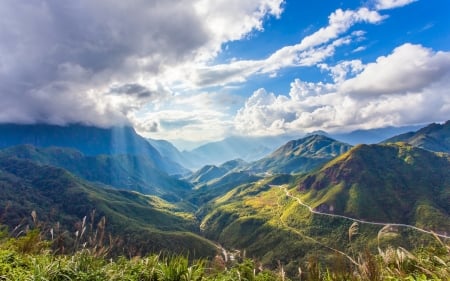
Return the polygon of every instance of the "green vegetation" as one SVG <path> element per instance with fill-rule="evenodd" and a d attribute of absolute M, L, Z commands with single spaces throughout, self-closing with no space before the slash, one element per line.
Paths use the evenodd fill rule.
<path fill-rule="evenodd" d="M 120 256 L 111 256 L 113 245 L 101 244 L 102 223 L 83 240 L 83 234 L 77 233 L 76 247 L 68 254 L 59 254 L 54 247 L 58 242 L 56 237 L 49 240 L 42 239 L 46 235 L 40 230 L 35 213 L 31 214 L 36 227 L 28 230 L 22 235 L 15 237 L 8 236 L 3 226 L 0 235 L 0 280 L 137 280 L 141 281 L 150 280 L 185 281 L 194 280 L 199 281 L 218 280 L 246 280 L 250 281 L 269 280 L 362 280 L 366 281 L 381 280 L 446 280 L 450 274 L 450 246 L 436 237 L 437 246 L 412 253 L 401 247 L 397 248 L 388 247 L 378 250 L 378 254 L 373 254 L 366 250 L 355 254 L 357 259 L 338 254 L 333 255 L 329 264 L 325 265 L 316 253 L 311 254 L 306 262 L 301 264 L 294 273 L 287 272 L 282 262 L 278 261 L 273 269 L 267 269 L 260 262 L 246 258 L 236 253 L 233 259 L 218 254 L 213 259 L 191 259 L 187 256 L 178 255 L 152 254 L 127 258 Z M 348 233 L 354 236 L 358 234 L 358 229 Z"/>
<path fill-rule="evenodd" d="M 432 151 L 450 153 L 450 120 L 449 120 L 443 124 L 438 124 L 434 123 L 427 126 L 421 129 L 416 132 L 411 132 L 403 134 L 387 139 L 383 143 L 407 142 L 411 145 Z"/>
<path fill-rule="evenodd" d="M 300 139 L 291 141 L 282 146 L 268 156 L 260 160 L 254 162 L 249 165 L 249 169 L 253 171 L 277 173 L 303 173 L 311 171 L 319 167 L 328 161 L 350 149 L 351 145 L 346 144 L 321 135 L 313 135 Z"/>
<path fill-rule="evenodd" d="M 450 275 L 450 239 L 444 238 L 450 231 L 450 156 L 445 153 L 435 153 L 403 143 L 392 143 L 380 145 L 359 145 L 344 153 L 347 148 L 328 139 L 314 136 L 301 141 L 293 141 L 278 150 L 274 166 L 290 169 L 288 174 L 260 177 L 244 169 L 248 166 L 240 160 L 231 161 L 219 166 L 204 167 L 191 177 L 197 183 L 194 190 L 191 185 L 154 170 L 151 163 L 131 155 L 114 155 L 86 156 L 77 151 L 64 148 L 36 148 L 28 145 L 9 148 L 0 152 L 0 222 L 0 239 L 0 280 L 447 280 Z M 323 161 L 336 157 L 308 174 L 289 174 L 308 165 L 310 159 Z M 136 191 L 146 191 L 154 195 L 144 195 Z"/>
<path fill-rule="evenodd" d="M 153 196 L 147 196 L 134 192 L 105 188 L 78 178 L 62 169 L 49 166 L 40 166 L 28 160 L 13 158 L 1 158 L 0 163 L 0 186 L 2 193 L 0 204 L 5 207 L 0 211 L 1 222 L 8 225 L 12 229 L 21 226 L 25 227 L 33 223 L 28 218 L 31 211 L 35 210 L 41 222 L 46 223 L 42 227 L 47 231 L 58 228 L 63 235 L 65 243 L 70 243 L 73 238 L 69 233 L 73 230 L 73 226 L 80 225 L 81 218 L 87 216 L 92 224 L 97 224 L 102 217 L 108 218 L 106 225 L 106 231 L 122 241 L 123 246 L 119 250 L 126 255 L 144 254 L 150 252 L 164 250 L 169 252 L 189 254 L 201 257 L 212 256 L 217 252 L 214 244 L 198 235 L 199 227 L 195 217 L 181 207 Z M 81 232 L 82 228 L 75 229 Z"/>
<path fill-rule="evenodd" d="M 314 208 L 330 212 L 373 221 L 411 224 L 439 232 L 450 231 L 450 169 L 450 157 L 446 154 L 438 154 L 402 143 L 397 144 L 377 145 L 361 145 L 329 162 L 319 170 L 299 178 L 297 186 L 299 196 L 306 202 Z"/>
<path fill-rule="evenodd" d="M 178 201 L 186 195 L 191 189 L 191 185 L 186 182 L 176 179 L 163 172 L 147 157 L 121 154 L 122 155 L 105 155 L 87 156 L 74 149 L 57 147 L 40 148 L 29 145 L 20 145 L 7 148 L 0 151 L 0 159 L 5 159 L 16 158 L 29 160 L 40 165 L 48 165 L 65 169 L 73 174 L 86 180 L 103 184 L 121 189 L 136 191 L 145 194 L 157 195 L 169 201 Z"/>
<path fill-rule="evenodd" d="M 246 252 L 248 256 L 258 258 L 262 263 L 275 267 L 278 260 L 285 265 L 285 271 L 291 274 L 310 259 L 315 257 L 320 263 L 329 267 L 333 264 L 336 255 L 349 257 L 358 264 L 359 254 L 368 251 L 372 254 L 378 253 L 378 247 L 384 249 L 401 247 L 407 251 L 419 251 L 423 248 L 437 247 L 437 241 L 430 235 L 409 228 L 358 223 L 356 234 L 350 239 L 348 230 L 352 227 L 353 221 L 342 217 L 333 217 L 310 212 L 309 209 L 285 194 L 285 188 L 317 211 L 353 217 L 376 222 L 405 223 L 441 233 L 449 233 L 450 209 L 448 197 L 450 185 L 450 163 L 448 155 L 440 155 L 404 144 L 388 145 L 358 146 L 327 164 L 322 168 L 308 175 L 285 177 L 279 176 L 264 179 L 252 184 L 243 184 L 212 200 L 197 213 L 202 219 L 202 229 L 206 237 L 219 242 L 227 248 L 236 248 Z"/>

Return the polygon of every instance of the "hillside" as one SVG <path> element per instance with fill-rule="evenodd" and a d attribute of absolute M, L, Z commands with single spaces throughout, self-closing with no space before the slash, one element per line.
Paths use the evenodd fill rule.
<path fill-rule="evenodd" d="M 242 184 L 246 184 L 254 182 L 262 178 L 245 170 L 246 162 L 240 159 L 234 159 L 226 162 L 219 166 L 211 165 L 207 165 L 197 171 L 187 178 L 195 187 L 191 194 L 188 197 L 188 201 L 200 207 L 201 206 L 214 198 L 225 194 L 230 190 Z"/>
<path fill-rule="evenodd" d="M 216 180 L 224 176 L 228 173 L 236 169 L 243 168 L 248 164 L 240 159 L 236 159 L 232 160 L 226 162 L 219 166 L 213 165 L 206 165 L 193 173 L 192 175 L 187 178 L 190 182 L 197 185 L 206 183 L 210 181 Z"/>
<path fill-rule="evenodd" d="M 248 184 L 243 184 L 209 201 L 198 213 L 202 220 L 201 228 L 208 238 L 219 241 L 224 247 L 243 249 L 250 256 L 259 257 L 264 263 L 278 260 L 287 265 L 286 269 L 296 271 L 299 261 L 306 261 L 314 255 L 320 255 L 324 262 L 332 260 L 336 253 L 336 249 L 351 256 L 354 251 L 362 251 L 367 248 L 375 250 L 379 247 L 398 246 L 410 249 L 433 243 L 434 236 L 423 234 L 410 228 L 390 227 L 387 234 L 383 234 L 383 225 L 366 223 L 362 221 L 408 224 L 440 233 L 450 233 L 450 160 L 448 155 L 433 153 L 413 146 L 393 144 L 389 145 L 360 145 L 325 164 L 322 168 L 309 174 L 297 176 L 287 175 L 270 177 Z M 354 221 L 341 217 L 314 213 L 297 201 L 299 200 L 310 206 L 317 212 L 347 216 L 361 220 L 357 225 L 356 234 L 349 241 L 349 232 Z"/>
<path fill-rule="evenodd" d="M 135 155 L 148 158 L 148 161 L 152 162 L 155 168 L 170 174 L 182 174 L 186 172 L 186 169 L 176 163 L 163 158 L 154 147 L 149 144 L 144 138 L 138 135 L 132 127 L 125 126 L 121 127 L 101 128 L 76 124 L 65 126 L 48 125 L 40 124 L 30 125 L 8 124 L 0 124 L 0 148 L 24 144 L 30 144 L 37 147 L 47 147 L 52 146 L 74 148 L 89 156 L 102 155 L 117 155 L 122 154 Z"/>
<path fill-rule="evenodd" d="M 450 232 L 450 157 L 445 154 L 437 154 L 405 144 L 389 144 L 387 145 L 360 145 L 328 163 L 318 171 L 302 177 L 298 184 L 298 188 L 301 198 L 314 208 L 321 211 L 347 215 L 352 217 L 375 221 L 403 223 L 415 225 L 437 231 Z"/>
<path fill-rule="evenodd" d="M 185 167 L 189 169 L 194 169 L 196 168 L 195 161 L 193 163 L 193 160 L 186 156 L 186 153 L 183 153 L 178 150 L 173 144 L 168 141 L 164 140 L 148 139 L 146 140 L 165 158 L 173 162 L 178 163 Z"/>
<path fill-rule="evenodd" d="M 265 158 L 254 162 L 249 165 L 249 170 L 256 172 L 285 173 L 298 173 L 311 171 L 335 157 L 345 152 L 351 148 L 349 144 L 342 143 L 322 135 L 311 135 L 301 139 L 290 141 L 276 150 Z"/>
<path fill-rule="evenodd" d="M 0 158 L 0 186 L 2 191 L 1 206 L 7 206 L 0 210 L 2 223 L 6 224 L 12 229 L 18 226 L 31 223 L 30 213 L 35 210 L 40 221 L 45 224 L 43 228 L 48 229 L 59 223 L 62 232 L 67 231 L 71 233 L 75 232 L 75 227 L 85 215 L 89 218 L 94 209 L 96 214 L 95 225 L 103 215 L 106 219 L 106 232 L 123 241 L 123 249 L 115 249 L 127 255 L 131 253 L 136 254 L 159 251 L 163 251 L 194 254 L 200 256 L 212 256 L 215 251 L 215 246 L 211 243 L 197 235 L 198 231 L 198 225 L 193 215 L 174 205 L 156 197 L 144 196 L 134 192 L 104 188 L 94 184 L 80 179 L 60 168 L 36 164 L 28 160 L 13 158 Z M 68 235 L 67 241 L 74 239 Z"/>
<path fill-rule="evenodd" d="M 434 123 L 427 126 L 414 132 L 410 132 L 392 137 L 382 142 L 386 143 L 405 142 L 417 147 L 423 148 L 432 151 L 439 152 L 443 152 L 450 153 L 450 120 L 442 124 L 438 124 Z"/>
<path fill-rule="evenodd" d="M 12 157 L 31 160 L 36 163 L 49 165 L 63 168 L 78 176 L 87 180 L 100 183 L 122 189 L 137 191 L 144 194 L 151 194 L 160 196 L 166 200 L 175 201 L 179 200 L 191 190 L 191 185 L 186 182 L 174 178 L 156 168 L 154 164 L 148 158 L 135 155 L 103 155 L 87 156 L 76 150 L 68 148 L 54 147 L 41 148 L 30 145 L 20 145 L 0 150 L 0 158 L 5 158 Z"/>

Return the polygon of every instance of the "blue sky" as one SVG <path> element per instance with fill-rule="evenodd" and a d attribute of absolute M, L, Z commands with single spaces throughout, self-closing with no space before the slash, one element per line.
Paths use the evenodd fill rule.
<path fill-rule="evenodd" d="M 24 1 L 4 0 L 0 5 L 0 122 L 65 124 L 80 123 L 102 126 L 131 124 L 144 136 L 175 141 L 203 142 L 221 139 L 231 135 L 261 136 L 305 133 L 317 130 L 332 132 L 347 132 L 351 130 L 422 124 L 445 121 L 450 115 L 450 23 L 448 15 L 450 2 L 446 0 L 370 0 L 364 1 L 222 0 L 164 1 L 158 0 L 100 1 Z"/>

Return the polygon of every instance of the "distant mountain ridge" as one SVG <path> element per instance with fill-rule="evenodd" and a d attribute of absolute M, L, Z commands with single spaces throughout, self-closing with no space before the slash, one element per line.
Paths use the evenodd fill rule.
<path fill-rule="evenodd" d="M 322 135 L 350 145 L 378 143 L 392 136 L 413 130 L 421 129 L 421 126 L 409 126 L 395 127 L 392 126 L 388 127 L 353 131 L 346 133 L 330 133 L 320 130 L 308 133 L 304 135 L 291 135 L 256 137 L 232 136 L 219 141 L 210 142 L 188 151 L 181 151 L 169 142 L 164 140 L 157 140 L 149 139 L 149 142 L 165 157 L 179 163 L 192 170 L 197 170 L 205 165 L 219 165 L 227 161 L 240 158 L 248 162 L 256 161 L 266 157 L 276 149 L 291 140 L 312 135 Z"/>
<path fill-rule="evenodd" d="M 429 125 L 414 132 L 410 132 L 389 138 L 382 143 L 401 142 L 405 142 L 417 147 L 427 149 L 431 151 L 440 152 L 450 153 L 450 120 L 449 120 L 442 124 L 433 123 Z"/>
<path fill-rule="evenodd" d="M 180 152 L 173 144 L 168 141 L 164 140 L 159 140 L 148 138 L 147 141 L 164 157 L 172 161 L 180 164 L 184 167 L 191 169 L 195 169 L 197 166 L 195 159 L 189 156 L 187 152 Z"/>
<path fill-rule="evenodd" d="M 178 201 L 192 188 L 187 182 L 176 179 L 159 170 L 148 158 L 135 155 L 119 154 L 121 155 L 101 155 L 87 156 L 77 150 L 71 148 L 53 147 L 35 147 L 29 144 L 10 147 L 0 150 L 0 159 L 7 158 L 11 158 L 26 159 L 38 164 L 64 168 L 74 174 L 86 180 L 100 183 L 122 189 L 136 191 L 145 194 L 150 194 L 157 195 L 169 201 Z"/>
<path fill-rule="evenodd" d="M 136 155 L 143 157 L 148 157 L 154 164 L 159 169 L 170 174 L 183 174 L 187 170 L 177 163 L 164 159 L 156 149 L 147 141 L 142 137 L 138 135 L 132 127 L 124 126 L 120 127 L 102 128 L 77 124 L 63 126 L 39 124 L 30 125 L 10 124 L 0 124 L 0 148 L 23 144 L 30 144 L 39 147 L 46 147 L 53 146 L 74 148 L 89 156 L 102 154 L 111 155 L 123 154 Z"/>
<path fill-rule="evenodd" d="M 248 162 L 257 160 L 269 154 L 273 149 L 282 144 L 290 138 L 285 136 L 281 137 L 262 137 L 258 138 L 254 137 L 243 137 L 233 136 L 220 141 L 208 143 L 190 151 L 183 151 L 183 156 L 191 161 L 197 169 L 207 164 L 218 165 L 233 159 L 242 159 Z"/>

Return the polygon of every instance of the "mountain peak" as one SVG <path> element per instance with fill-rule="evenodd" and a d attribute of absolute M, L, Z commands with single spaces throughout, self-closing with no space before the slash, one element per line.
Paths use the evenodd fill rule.
<path fill-rule="evenodd" d="M 393 137 L 386 140 L 381 143 L 405 142 L 417 147 L 423 148 L 432 151 L 450 153 L 450 120 L 449 120 L 442 124 L 437 123 L 433 123 L 415 132 L 410 132 Z"/>
<path fill-rule="evenodd" d="M 290 141 L 276 150 L 268 156 L 251 164 L 252 170 L 269 172 L 284 173 L 293 173 L 306 172 L 316 168 L 335 157 L 345 152 L 351 148 L 350 145 L 340 142 L 323 135 L 313 134 L 300 139 Z"/>

